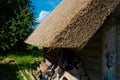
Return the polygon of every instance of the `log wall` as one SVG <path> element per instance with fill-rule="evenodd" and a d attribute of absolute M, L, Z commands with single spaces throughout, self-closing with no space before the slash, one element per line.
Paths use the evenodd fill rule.
<path fill-rule="evenodd" d="M 86 45 L 82 50 L 76 49 L 78 50 L 76 50 L 78 54 L 77 54 L 83 61 L 85 65 L 87 74 L 90 79 L 91 80 L 102 80 L 102 28 L 97 31 L 97 32 Z"/>

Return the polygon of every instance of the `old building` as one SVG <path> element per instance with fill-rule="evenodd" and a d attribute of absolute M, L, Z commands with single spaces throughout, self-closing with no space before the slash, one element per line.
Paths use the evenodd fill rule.
<path fill-rule="evenodd" d="M 42 22 L 28 38 L 25 42 L 36 46 L 42 46 L 46 48 L 45 53 L 50 50 L 54 50 L 58 48 L 61 49 L 63 54 L 68 54 L 64 56 L 70 55 L 69 54 L 71 49 L 75 55 L 76 56 L 80 58 L 83 63 L 84 63 L 87 75 L 90 80 L 119 80 L 120 78 L 120 61 L 119 63 L 120 57 L 120 4 L 120 0 L 70 0 L 63 0 L 59 6 Z M 70 56 L 72 60 L 74 56 Z"/>

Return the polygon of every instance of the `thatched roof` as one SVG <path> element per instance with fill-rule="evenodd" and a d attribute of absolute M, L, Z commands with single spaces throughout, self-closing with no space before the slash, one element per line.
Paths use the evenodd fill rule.
<path fill-rule="evenodd" d="M 82 48 L 88 41 L 93 35 L 100 27 L 104 22 L 104 21 L 108 15 L 112 12 L 120 1 L 120 0 L 63 0 L 59 6 L 42 22 L 28 38 L 25 42 L 33 45 L 46 47 L 69 48 L 81 47 Z"/>

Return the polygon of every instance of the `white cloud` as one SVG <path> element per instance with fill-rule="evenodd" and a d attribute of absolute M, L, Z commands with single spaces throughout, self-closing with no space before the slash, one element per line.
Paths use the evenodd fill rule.
<path fill-rule="evenodd" d="M 50 14 L 50 11 L 41 11 L 39 14 L 38 18 L 35 19 L 35 22 L 40 23 Z"/>

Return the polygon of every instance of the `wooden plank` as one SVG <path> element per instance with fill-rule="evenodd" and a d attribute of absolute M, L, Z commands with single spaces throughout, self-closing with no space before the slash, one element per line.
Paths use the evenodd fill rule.
<path fill-rule="evenodd" d="M 90 63 L 89 62 L 86 66 L 86 69 L 92 70 L 97 72 L 100 73 L 101 73 L 102 67 L 101 65 L 93 64 L 92 63 L 92 67 Z"/>
<path fill-rule="evenodd" d="M 109 29 L 105 28 L 104 34 L 103 39 L 104 37 L 103 42 L 104 40 L 103 49 L 103 57 L 102 62 L 103 60 L 103 67 L 102 65 L 103 69 L 102 72 L 103 70 L 103 80 L 105 80 L 105 78 L 109 79 L 112 78 L 110 79 L 115 80 L 116 79 L 116 75 L 113 73 L 116 73 L 116 55 L 117 57 L 116 52 L 116 27 L 112 27 L 112 25 Z M 109 27 L 107 24 L 105 27 Z"/>
<path fill-rule="evenodd" d="M 94 43 L 96 42 L 91 42 L 89 43 L 84 47 L 89 48 L 90 48 L 90 47 L 94 49 L 94 48 L 98 48 L 102 47 L 100 43 L 98 42 Z"/>
<path fill-rule="evenodd" d="M 91 63 L 92 66 L 94 66 L 92 64 L 100 64 L 101 66 L 102 60 L 100 59 L 95 59 L 90 58 L 83 60 L 87 63 Z"/>
<path fill-rule="evenodd" d="M 96 72 L 92 70 L 88 70 L 88 75 L 91 80 L 102 80 L 102 73 Z"/>
<path fill-rule="evenodd" d="M 80 55 L 82 56 L 93 57 L 97 57 L 101 56 L 101 53 L 99 52 L 94 52 L 96 51 L 92 52 L 90 49 L 91 52 L 84 50 L 86 51 L 81 51 Z"/>

